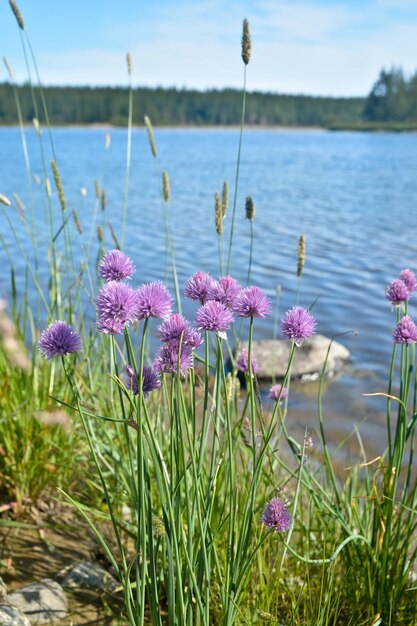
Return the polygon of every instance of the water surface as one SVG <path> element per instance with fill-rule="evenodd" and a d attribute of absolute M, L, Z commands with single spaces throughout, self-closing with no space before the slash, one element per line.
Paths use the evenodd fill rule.
<path fill-rule="evenodd" d="M 231 273 L 244 283 L 247 275 L 250 228 L 244 214 L 245 195 L 252 195 L 256 208 L 254 227 L 254 259 L 251 281 L 266 290 L 274 302 L 277 286 L 281 286 L 280 312 L 296 303 L 296 253 L 299 234 L 304 233 L 307 240 L 307 257 L 301 285 L 300 303 L 307 307 L 313 303 L 320 333 L 331 336 L 354 330 L 340 339 L 351 350 L 352 360 L 348 368 L 327 387 L 325 405 L 328 422 L 336 439 L 350 432 L 355 422 L 368 440 L 382 446 L 384 426 L 382 400 L 363 398 L 362 393 L 385 390 L 392 345 L 391 334 L 396 318 L 384 296 L 384 288 L 405 266 L 417 270 L 417 134 L 332 133 L 323 131 L 286 131 L 262 130 L 247 132 L 244 137 Z M 151 155 L 144 130 L 133 131 L 131 173 L 125 251 L 135 259 L 138 282 L 165 278 L 165 231 L 160 189 L 161 170 L 168 169 L 171 183 L 170 221 L 175 241 L 177 265 L 181 287 L 189 275 L 200 269 L 219 275 L 218 244 L 214 228 L 214 195 L 226 179 L 233 190 L 238 140 L 238 130 L 156 129 L 157 161 Z M 97 223 L 104 225 L 106 246 L 113 247 L 107 224 L 111 224 L 120 237 L 125 181 L 126 133 L 123 129 L 53 129 L 54 144 L 69 207 L 77 209 L 85 232 L 81 238 L 74 231 L 75 249 L 74 268 L 82 257 L 81 244 L 87 245 L 90 234 L 95 243 Z M 4 128 L 0 130 L 0 192 L 10 197 L 15 192 L 27 206 L 34 206 L 40 239 L 39 258 L 45 260 L 48 234 L 44 197 L 35 181 L 28 185 L 19 129 Z M 50 175 L 51 152 L 44 132 L 44 156 L 34 131 L 26 131 L 32 173 L 44 181 L 42 157 Z M 291 398 L 296 423 L 316 425 L 316 411 L 310 388 L 305 386 Z M 18 289 L 23 290 L 24 263 L 3 213 L 1 233 L 18 269 Z M 256 338 L 271 338 L 274 331 L 274 315 L 256 324 Z M 3 267 L 0 296 L 9 297 L 10 286 L 5 250 L 0 248 L 0 260 Z M 103 214 L 93 193 L 95 179 L 107 193 L 107 205 Z M 7 209 L 16 229 L 23 234 L 24 225 L 14 209 Z M 54 189 L 54 233 L 60 225 L 59 207 Z M 196 309 L 192 303 L 184 301 L 185 313 L 192 318 Z M 231 216 L 231 206 L 224 226 L 227 243 Z M 110 148 L 104 149 L 106 132 L 111 134 Z M 79 194 L 82 186 L 88 191 L 84 198 Z M 415 303 L 411 303 L 411 314 L 416 313 Z"/>

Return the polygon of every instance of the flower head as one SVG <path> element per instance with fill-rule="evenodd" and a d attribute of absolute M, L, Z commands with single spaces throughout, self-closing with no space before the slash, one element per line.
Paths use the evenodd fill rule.
<path fill-rule="evenodd" d="M 236 299 L 242 288 L 234 278 L 230 276 L 224 276 L 217 281 L 213 281 L 212 285 L 209 291 L 209 300 L 214 300 L 220 302 L 230 309 L 233 310 L 236 303 Z"/>
<path fill-rule="evenodd" d="M 171 373 L 176 374 L 178 371 L 178 363 L 179 365 L 179 374 L 184 377 L 187 372 L 193 365 L 193 358 L 192 349 L 186 345 L 181 345 L 181 351 L 179 354 L 179 345 L 175 342 L 171 342 L 165 344 L 160 347 L 156 355 L 154 363 L 154 369 L 160 373 Z"/>
<path fill-rule="evenodd" d="M 292 339 L 298 347 L 304 342 L 304 340 L 312 336 L 315 332 L 316 321 L 309 311 L 302 307 L 296 306 L 285 313 L 281 321 L 281 328 L 283 333 L 288 339 Z"/>
<path fill-rule="evenodd" d="M 242 289 L 236 298 L 234 309 L 238 316 L 243 317 L 257 317 L 264 318 L 270 311 L 271 307 L 269 299 L 262 290 L 255 286 L 253 286 Z"/>
<path fill-rule="evenodd" d="M 391 303 L 395 307 L 401 306 L 404 302 L 409 300 L 410 296 L 410 291 L 408 288 L 406 283 L 401 279 L 395 279 L 387 288 L 386 293 L 386 297 Z"/>
<path fill-rule="evenodd" d="M 244 373 L 249 373 L 249 364 L 248 349 L 243 348 L 240 353 L 236 361 L 237 369 Z M 252 374 L 256 374 L 259 370 L 259 365 L 254 354 L 252 352 L 251 357 L 251 370 Z"/>
<path fill-rule="evenodd" d="M 145 365 L 143 368 L 143 375 L 142 390 L 145 397 L 147 397 L 151 391 L 155 390 L 161 386 L 161 381 L 158 372 L 151 367 Z M 137 395 L 139 390 L 138 381 L 133 368 L 129 364 L 126 367 L 127 377 L 128 375 L 127 387 L 131 390 L 134 395 Z"/>
<path fill-rule="evenodd" d="M 209 298 L 210 290 L 215 280 L 208 274 L 203 272 L 197 272 L 196 274 L 189 278 L 186 284 L 184 292 L 186 297 L 192 300 L 199 301 L 203 305 Z"/>
<path fill-rule="evenodd" d="M 131 287 L 121 282 L 115 281 L 109 281 L 99 292 L 96 303 L 97 315 L 97 322 L 100 332 L 108 334 L 113 334 L 120 333 L 129 323 L 135 319 L 137 308 L 137 292 Z"/>
<path fill-rule="evenodd" d="M 173 302 L 172 298 L 164 284 L 160 282 L 155 282 L 142 285 L 137 291 L 137 319 L 143 319 L 151 317 L 165 319 L 169 317 L 172 311 L 172 306 Z"/>
<path fill-rule="evenodd" d="M 201 306 L 197 312 L 195 320 L 198 330 L 211 331 L 219 333 L 223 333 L 229 329 L 230 325 L 233 321 L 232 313 L 221 303 L 213 300 L 209 300 L 202 306 Z"/>
<path fill-rule="evenodd" d="M 107 253 L 100 261 L 98 271 L 101 278 L 107 282 L 112 280 L 121 281 L 131 277 L 135 270 L 133 262 L 128 256 L 118 249 L 114 249 Z"/>
<path fill-rule="evenodd" d="M 286 398 L 287 396 L 287 388 L 282 386 L 281 384 L 276 384 L 271 387 L 269 393 L 269 398 L 275 401 L 277 401 L 279 397 L 281 401 Z"/>
<path fill-rule="evenodd" d="M 285 532 L 289 530 L 292 522 L 292 518 L 286 507 L 285 503 L 280 498 L 272 498 L 265 506 L 262 516 L 262 521 L 267 528 L 272 529 L 276 532 Z"/>
<path fill-rule="evenodd" d="M 410 316 L 406 315 L 397 323 L 393 332 L 393 338 L 395 343 L 406 343 L 404 344 L 415 343 L 417 340 L 417 327 L 414 321 Z"/>
<path fill-rule="evenodd" d="M 158 333 L 162 342 L 177 342 L 178 345 L 182 336 L 182 345 L 187 345 L 194 349 L 201 345 L 202 339 L 199 333 L 193 329 L 187 320 L 181 315 L 176 313 L 164 321 L 158 329 Z"/>
<path fill-rule="evenodd" d="M 59 356 L 63 356 L 69 353 L 78 352 L 81 348 L 81 338 L 75 330 L 65 322 L 61 321 L 55 321 L 50 324 L 46 330 L 42 331 L 38 343 L 38 348 L 44 357 L 50 359 Z"/>
<path fill-rule="evenodd" d="M 416 291 L 417 291 L 417 280 L 413 272 L 409 269 L 404 269 L 406 270 L 401 271 L 400 276 L 399 278 L 405 283 L 409 291 L 409 292 Z"/>

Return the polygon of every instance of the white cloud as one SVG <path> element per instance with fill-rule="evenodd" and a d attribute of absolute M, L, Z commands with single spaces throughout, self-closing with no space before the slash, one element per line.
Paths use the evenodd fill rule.
<path fill-rule="evenodd" d="M 306 93 L 328 95 L 363 95 L 368 92 L 382 66 L 400 65 L 408 72 L 414 71 L 417 64 L 417 48 L 416 25 L 411 22 L 389 21 L 383 15 L 375 16 L 375 5 L 359 10 L 343 2 L 325 7 L 306 0 L 301 2 L 258 0 L 255 11 L 248 15 L 253 37 L 253 54 L 248 70 L 248 88 L 291 93 Z M 205 88 L 229 86 L 241 87 L 243 66 L 240 56 L 240 44 L 242 12 L 238 2 L 225 3 L 215 0 L 205 1 L 179 6 L 175 3 L 158 9 L 152 18 L 125 26 L 117 25 L 108 32 L 107 39 L 115 42 L 113 47 L 69 50 L 51 53 L 41 52 L 37 55 L 44 83 L 105 84 L 122 84 L 127 82 L 125 54 L 128 49 L 133 55 L 135 84 Z M 16 68 L 18 77 L 23 80 L 24 72 Z M 392 0 L 374 0 L 380 3 Z"/>

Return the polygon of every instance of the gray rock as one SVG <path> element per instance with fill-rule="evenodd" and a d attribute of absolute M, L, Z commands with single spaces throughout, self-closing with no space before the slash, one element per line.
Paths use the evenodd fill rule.
<path fill-rule="evenodd" d="M 252 351 L 256 358 L 260 368 L 257 377 L 261 380 L 276 378 L 281 379 L 285 376 L 291 347 L 291 342 L 287 340 L 261 340 L 252 342 Z M 317 334 L 297 348 L 292 367 L 291 373 L 293 377 L 305 379 L 313 379 L 320 375 L 324 364 L 328 348 L 331 340 L 325 336 Z M 330 350 L 326 367 L 326 375 L 333 375 L 340 370 L 344 363 L 350 359 L 350 353 L 348 349 L 337 341 L 333 341 Z M 242 347 L 247 348 L 247 342 L 242 342 Z"/>
<path fill-rule="evenodd" d="M 6 604 L 0 604 L 0 626 L 31 626 L 29 619 L 22 613 L 14 607 Z"/>
<path fill-rule="evenodd" d="M 112 592 L 119 586 L 117 582 L 105 569 L 94 563 L 85 561 L 77 564 L 71 568 L 67 569 L 65 577 L 62 584 L 64 588 L 74 588 L 91 589 L 99 591 Z"/>
<path fill-rule="evenodd" d="M 60 584 L 50 579 L 44 579 L 39 582 L 28 585 L 8 595 L 8 602 L 27 616 L 32 624 L 51 624 L 65 617 L 68 609 L 65 594 Z"/>
<path fill-rule="evenodd" d="M 0 578 L 0 603 L 6 602 L 7 593 L 7 589 L 6 585 L 1 577 Z"/>

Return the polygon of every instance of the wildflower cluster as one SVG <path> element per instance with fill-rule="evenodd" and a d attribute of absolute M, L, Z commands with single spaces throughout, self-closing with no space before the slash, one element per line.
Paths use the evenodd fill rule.
<path fill-rule="evenodd" d="M 393 339 L 395 343 L 406 344 L 415 343 L 417 340 L 417 327 L 412 317 L 407 314 L 407 303 L 411 296 L 413 291 L 417 291 L 417 281 L 413 272 L 409 269 L 404 269 L 400 274 L 399 278 L 392 281 L 386 290 L 386 298 L 391 302 L 392 306 L 398 308 L 406 307 L 406 313 L 397 323 L 393 332 Z"/>
<path fill-rule="evenodd" d="M 410 298 L 413 291 L 417 291 L 417 281 L 413 272 L 409 269 L 405 269 L 400 274 L 399 278 L 392 281 L 386 289 L 386 297 L 391 303 L 393 307 L 400 307 L 406 303 Z"/>

